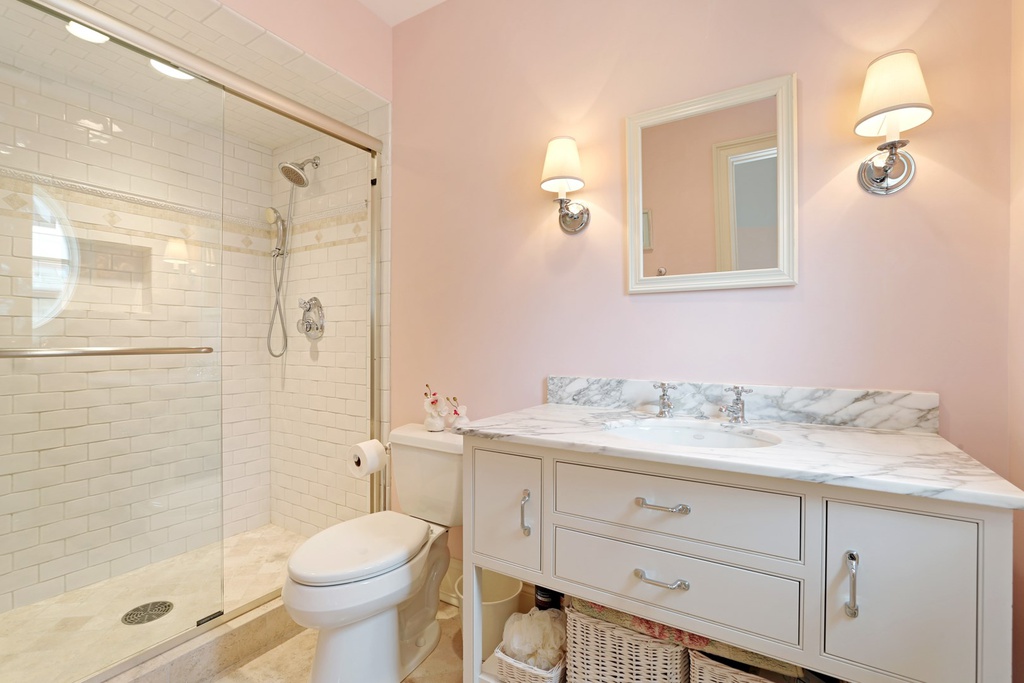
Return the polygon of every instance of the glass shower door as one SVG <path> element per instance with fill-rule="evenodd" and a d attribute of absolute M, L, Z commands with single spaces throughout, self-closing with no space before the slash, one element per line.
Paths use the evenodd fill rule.
<path fill-rule="evenodd" d="M 11 0 L 0 0 L 0 670 L 3 680 L 76 681 L 193 627 L 222 610 L 221 305 L 221 207 L 223 200 L 223 93 L 205 82 L 167 77 L 151 68 L 149 58 L 112 43 L 93 44 L 70 34 L 62 20 Z"/>

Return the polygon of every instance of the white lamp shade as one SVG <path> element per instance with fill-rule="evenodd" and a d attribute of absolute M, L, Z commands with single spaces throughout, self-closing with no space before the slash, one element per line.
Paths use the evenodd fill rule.
<path fill-rule="evenodd" d="M 163 259 L 166 263 L 175 264 L 187 264 L 189 260 L 188 248 L 186 242 L 180 238 L 170 238 L 165 246 Z"/>
<path fill-rule="evenodd" d="M 541 188 L 546 191 L 562 193 L 571 192 L 581 189 L 585 185 L 582 176 L 579 154 L 575 139 L 567 136 L 562 136 L 551 139 L 548 144 L 542 175 Z"/>
<path fill-rule="evenodd" d="M 868 66 L 861 98 L 857 122 L 854 132 L 858 135 L 869 137 L 887 136 L 893 139 L 899 137 L 899 133 L 915 127 L 927 121 L 933 114 L 931 102 L 916 53 L 911 50 L 900 50 L 878 57 Z"/>

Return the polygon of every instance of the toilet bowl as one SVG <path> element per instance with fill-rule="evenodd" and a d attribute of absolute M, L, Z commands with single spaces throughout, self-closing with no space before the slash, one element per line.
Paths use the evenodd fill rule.
<path fill-rule="evenodd" d="M 440 585 L 449 564 L 448 527 L 461 524 L 461 436 L 426 432 L 421 425 L 408 425 L 391 431 L 392 470 L 406 514 L 393 511 L 378 512 L 334 525 L 309 538 L 290 556 L 282 598 L 288 612 L 298 625 L 319 630 L 311 683 L 398 683 L 426 658 L 437 644 L 441 633 L 436 618 Z"/>

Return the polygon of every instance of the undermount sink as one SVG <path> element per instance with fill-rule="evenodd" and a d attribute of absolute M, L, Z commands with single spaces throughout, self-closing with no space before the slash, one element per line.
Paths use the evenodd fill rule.
<path fill-rule="evenodd" d="M 649 419 L 636 424 L 608 428 L 607 433 L 614 436 L 649 443 L 699 448 L 757 448 L 773 446 L 781 443 L 781 438 L 768 432 L 731 424 L 703 424 L 690 421 L 682 421 L 667 419 Z"/>

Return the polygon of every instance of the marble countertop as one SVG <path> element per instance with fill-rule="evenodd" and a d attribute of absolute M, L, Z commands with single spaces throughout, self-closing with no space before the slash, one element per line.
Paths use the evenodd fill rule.
<path fill-rule="evenodd" d="M 458 431 L 464 435 L 522 444 L 739 473 L 781 478 L 1002 508 L 1024 509 L 1024 492 L 936 434 L 752 420 L 748 425 L 732 425 L 719 421 L 691 421 L 696 427 L 738 431 L 753 429 L 770 432 L 782 440 L 776 445 L 757 448 L 703 448 L 636 441 L 610 433 L 607 429 L 639 423 L 656 424 L 660 417 L 624 409 L 549 403 L 472 422 Z"/>

